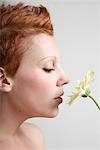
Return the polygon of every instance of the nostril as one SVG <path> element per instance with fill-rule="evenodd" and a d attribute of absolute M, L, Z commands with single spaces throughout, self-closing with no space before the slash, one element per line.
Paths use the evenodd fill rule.
<path fill-rule="evenodd" d="M 68 78 L 64 83 L 63 85 L 68 84 L 70 81 Z"/>
<path fill-rule="evenodd" d="M 64 84 L 68 84 L 70 81 L 69 77 L 67 76 L 69 75 L 64 74 L 63 78 Z"/>
<path fill-rule="evenodd" d="M 69 83 L 69 79 L 67 78 L 60 78 L 57 82 L 57 86 L 60 86 L 65 85 Z"/>
<path fill-rule="evenodd" d="M 68 84 L 70 82 L 66 81 L 63 85 Z"/>
<path fill-rule="evenodd" d="M 70 78 L 68 76 L 67 79 L 67 85 L 70 81 Z"/>

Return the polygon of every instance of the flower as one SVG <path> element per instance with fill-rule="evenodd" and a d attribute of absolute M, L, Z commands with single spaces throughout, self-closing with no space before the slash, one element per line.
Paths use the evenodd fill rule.
<path fill-rule="evenodd" d="M 73 94 L 69 96 L 68 105 L 69 103 L 69 105 L 73 103 L 73 100 L 74 102 L 77 98 L 84 97 L 84 98 L 89 97 L 91 98 L 98 108 L 100 111 L 100 107 L 92 96 L 90 96 L 91 90 L 90 92 L 89 85 L 95 78 L 95 75 L 93 71 L 92 70 L 88 70 L 88 71 L 85 78 L 82 82 L 79 82 L 79 84 L 74 90 L 72 93 Z"/>

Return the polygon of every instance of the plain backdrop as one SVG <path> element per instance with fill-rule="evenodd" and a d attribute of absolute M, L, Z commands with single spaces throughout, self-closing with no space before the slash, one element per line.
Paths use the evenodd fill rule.
<path fill-rule="evenodd" d="M 100 57 L 100 0 L 25 0 L 21 1 L 31 4 L 43 4 L 49 9 L 55 30 L 55 36 L 57 44 L 60 50 L 62 56 L 61 63 L 63 68 L 70 78 L 71 81 L 69 85 L 64 88 L 65 94 L 64 99 L 64 103 L 59 107 L 60 109 L 59 115 L 55 118 L 49 119 L 51 118 L 38 118 L 27 120 L 36 124 L 41 127 L 44 133 L 47 149 L 48 150 L 100 150 L 100 113 L 94 104 L 89 98 L 85 99 L 82 98 L 74 103 L 70 107 L 66 104 L 67 102 L 68 94 L 69 96 L 77 83 L 77 80 L 82 80 L 84 77 L 88 69 L 93 69 L 95 72 L 95 77 L 96 75 L 95 81 L 91 84 L 90 88 L 92 92 L 91 94 L 95 97 L 100 105 L 100 94 L 99 90 L 100 86 L 100 71 L 99 67 L 100 61 L 99 57 Z M 5 2 L 16 3 L 16 1 L 19 2 L 19 0 L 5 0 Z"/>

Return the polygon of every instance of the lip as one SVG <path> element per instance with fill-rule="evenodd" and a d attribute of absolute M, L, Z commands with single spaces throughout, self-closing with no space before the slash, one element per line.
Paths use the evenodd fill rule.
<path fill-rule="evenodd" d="M 64 95 L 64 92 L 60 92 L 59 95 L 58 93 L 55 99 L 58 103 L 59 104 L 61 104 L 63 101 L 62 97 L 60 97 Z"/>
<path fill-rule="evenodd" d="M 62 93 L 58 93 L 56 97 L 55 96 L 56 99 L 64 95 L 64 92 L 60 92 Z"/>
<path fill-rule="evenodd" d="M 61 104 L 63 101 L 64 100 L 60 97 L 54 99 L 59 103 L 57 104 Z"/>

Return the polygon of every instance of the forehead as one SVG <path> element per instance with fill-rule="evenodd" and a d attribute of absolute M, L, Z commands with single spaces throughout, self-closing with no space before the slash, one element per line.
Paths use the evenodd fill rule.
<path fill-rule="evenodd" d="M 28 38 L 26 44 L 25 42 L 27 48 L 25 53 L 24 58 L 27 57 L 34 57 L 34 60 L 39 60 L 44 58 L 47 57 L 55 56 L 58 60 L 60 56 L 60 53 L 57 47 L 55 40 L 53 36 L 51 36 L 44 34 L 38 34 L 40 35 L 36 35 L 35 37 L 32 36 Z"/>

